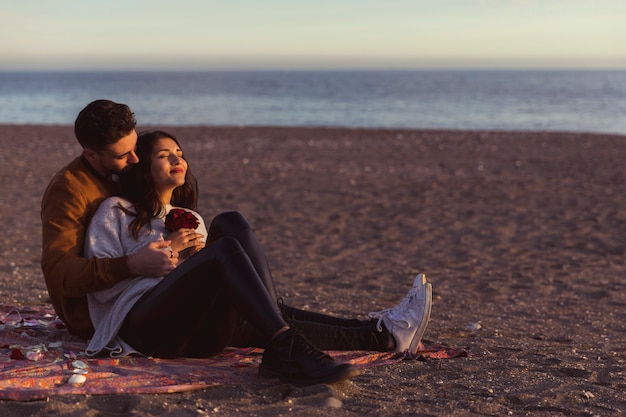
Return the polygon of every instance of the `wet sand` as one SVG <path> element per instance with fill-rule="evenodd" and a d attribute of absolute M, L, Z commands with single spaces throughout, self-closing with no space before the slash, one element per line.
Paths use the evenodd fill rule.
<path fill-rule="evenodd" d="M 626 195 L 625 182 L 626 136 L 563 133 L 379 130 L 301 128 L 220 128 L 172 127 L 167 129 L 180 138 L 201 187 L 200 212 L 208 219 L 221 211 L 235 209 L 245 213 L 266 249 L 279 292 L 288 304 L 333 314 L 354 316 L 391 306 L 401 300 L 418 271 L 425 272 L 433 286 L 434 307 L 425 340 L 468 349 L 473 357 L 424 362 L 410 361 L 368 370 L 350 382 L 299 388 L 266 380 L 185 393 L 158 395 L 74 396 L 24 403 L 0 401 L 0 415 L 114 416 L 283 415 L 317 416 L 408 415 L 609 415 L 626 409 L 626 367 Z M 80 152 L 70 126 L 3 126 L 1 138 L 0 212 L 4 223 L 0 262 L 0 300 L 8 305 L 39 306 L 49 303 L 39 264 L 41 240 L 39 212 L 41 195 L 53 173 Z"/>

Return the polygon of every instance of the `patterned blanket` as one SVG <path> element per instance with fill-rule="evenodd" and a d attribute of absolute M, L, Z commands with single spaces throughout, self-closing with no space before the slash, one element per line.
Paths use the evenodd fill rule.
<path fill-rule="evenodd" d="M 166 360 L 148 357 L 102 358 L 92 359 L 85 356 L 86 342 L 69 335 L 52 310 L 17 308 L 0 305 L 0 400 L 29 401 L 43 399 L 56 395 L 79 394 L 168 393 L 199 389 L 226 384 L 245 384 L 258 380 L 258 367 L 263 351 L 257 348 L 229 349 L 217 356 L 204 359 L 183 358 Z M 441 359 L 468 356 L 466 350 L 450 348 L 442 345 L 421 345 L 417 356 L 409 358 L 406 354 L 358 351 L 348 352 L 328 352 L 338 361 L 351 363 L 361 369 L 388 364 L 402 360 L 412 360 Z"/>

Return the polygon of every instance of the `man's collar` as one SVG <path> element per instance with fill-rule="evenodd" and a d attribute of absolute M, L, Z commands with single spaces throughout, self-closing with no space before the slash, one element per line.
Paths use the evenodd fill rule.
<path fill-rule="evenodd" d="M 81 154 L 80 159 L 81 157 L 81 160 L 85 165 L 94 175 L 102 180 L 107 182 L 111 182 L 115 184 L 119 184 L 120 179 L 118 174 L 111 174 L 108 176 L 104 176 L 95 169 L 89 162 L 86 157 L 82 154 Z"/>

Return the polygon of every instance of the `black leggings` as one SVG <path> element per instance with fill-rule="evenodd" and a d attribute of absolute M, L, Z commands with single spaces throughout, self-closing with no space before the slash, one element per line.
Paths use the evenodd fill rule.
<path fill-rule="evenodd" d="M 237 212 L 226 212 L 216 217 L 209 228 L 206 247 L 178 267 L 138 301 L 126 317 L 119 336 L 143 354 L 160 357 L 207 357 L 218 353 L 228 346 L 251 346 L 264 347 L 277 330 L 287 325 L 297 328 L 319 348 L 326 350 L 374 350 L 383 351 L 391 349 L 389 333 L 376 331 L 375 321 L 337 318 L 277 304 L 276 292 L 267 260 L 253 231 L 243 216 Z"/>

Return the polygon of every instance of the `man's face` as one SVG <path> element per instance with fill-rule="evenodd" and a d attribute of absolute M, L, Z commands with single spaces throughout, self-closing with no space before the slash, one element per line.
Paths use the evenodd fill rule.
<path fill-rule="evenodd" d="M 137 164 L 139 160 L 135 152 L 137 138 L 137 134 L 134 129 L 132 132 L 122 138 L 114 144 L 110 144 L 99 150 L 88 149 L 84 149 L 83 153 L 89 162 L 96 171 L 102 175 L 107 177 L 113 174 L 117 174 L 127 169 L 132 165 Z"/>

